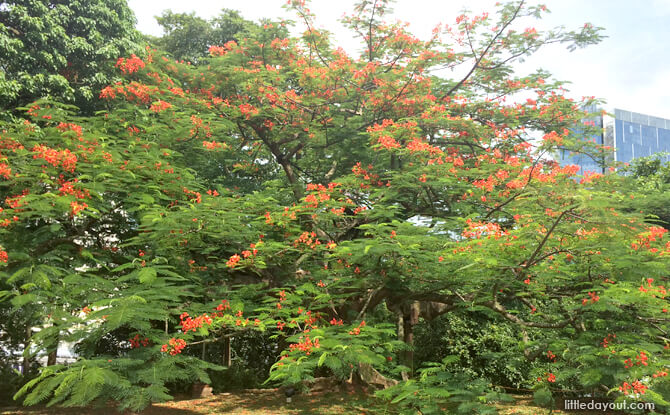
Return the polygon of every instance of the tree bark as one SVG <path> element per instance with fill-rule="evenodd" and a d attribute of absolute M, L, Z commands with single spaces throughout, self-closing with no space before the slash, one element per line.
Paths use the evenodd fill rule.
<path fill-rule="evenodd" d="M 223 366 L 230 367 L 231 365 L 231 341 L 230 337 L 225 337 L 223 340 L 223 351 L 222 362 Z"/>
<path fill-rule="evenodd" d="M 26 327 L 25 336 L 26 336 L 25 341 L 25 346 L 23 354 L 23 358 L 21 368 L 21 372 L 23 376 L 27 375 L 30 369 L 30 360 L 27 354 L 27 351 L 30 338 L 32 333 L 30 325 Z"/>
<path fill-rule="evenodd" d="M 414 301 L 403 308 L 403 340 L 409 348 L 405 353 L 404 364 L 410 368 L 410 377 L 414 377 L 414 337 L 413 328 L 418 322 L 421 309 L 420 308 L 420 302 Z"/>
<path fill-rule="evenodd" d="M 59 344 L 59 336 L 57 333 L 55 341 L 55 345 L 53 347 L 49 352 L 47 358 L 47 366 L 52 366 L 56 364 L 57 362 L 57 356 Z"/>
<path fill-rule="evenodd" d="M 57 360 L 57 347 L 56 345 L 56 350 L 51 350 L 53 351 L 49 352 L 47 359 L 47 366 L 52 366 L 56 364 Z"/>
<path fill-rule="evenodd" d="M 398 340 L 405 341 L 405 332 L 404 328 L 405 324 L 404 314 L 400 310 L 397 314 L 398 318 L 397 323 L 397 336 Z M 409 379 L 408 373 L 403 371 L 401 374 L 401 378 L 405 381 Z M 401 356 L 401 363 L 405 365 L 406 356 L 404 351 Z"/>

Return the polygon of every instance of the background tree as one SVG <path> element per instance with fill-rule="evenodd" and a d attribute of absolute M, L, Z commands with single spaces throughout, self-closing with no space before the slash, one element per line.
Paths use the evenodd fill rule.
<path fill-rule="evenodd" d="M 8 110 L 25 105 L 40 97 L 49 97 L 77 105 L 84 110 L 90 110 L 101 88 L 111 82 L 114 64 L 117 58 L 139 52 L 139 36 L 134 27 L 135 21 L 134 16 L 125 1 L 81 0 L 73 1 L 39 0 L 0 1 L 0 109 Z"/>
<path fill-rule="evenodd" d="M 662 155 L 634 159 L 630 167 L 624 171 L 631 176 L 634 186 L 641 191 L 641 196 L 631 202 L 631 209 L 637 210 L 641 210 L 649 214 L 646 220 L 650 223 L 657 224 L 667 229 L 670 229 L 670 162 L 662 163 Z"/>
<path fill-rule="evenodd" d="M 195 63 L 209 55 L 208 48 L 213 45 L 222 45 L 230 41 L 238 41 L 240 36 L 248 35 L 247 30 L 253 23 L 242 18 L 238 12 L 230 9 L 225 9 L 217 16 L 208 21 L 197 16 L 193 13 L 175 13 L 169 10 L 164 11 L 160 17 L 156 17 L 157 22 L 163 29 L 163 35 L 156 40 L 156 46 L 168 52 L 177 60 L 183 60 Z"/>

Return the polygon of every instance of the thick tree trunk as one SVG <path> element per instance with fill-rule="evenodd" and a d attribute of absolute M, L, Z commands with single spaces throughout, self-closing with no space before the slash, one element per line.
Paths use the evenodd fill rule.
<path fill-rule="evenodd" d="M 399 298 L 390 298 L 386 297 L 386 302 L 388 309 L 396 313 L 397 317 L 397 338 L 405 343 L 410 349 L 403 352 L 400 357 L 401 363 L 410 369 L 410 373 L 402 373 L 402 379 L 405 380 L 414 375 L 414 327 L 419 321 L 420 315 L 426 320 L 431 320 L 456 308 L 453 303 L 442 302 L 426 300 L 415 300 L 410 302 L 404 301 Z"/>
<path fill-rule="evenodd" d="M 53 351 L 49 352 L 47 359 L 47 366 L 52 366 L 56 364 L 57 360 L 57 347 L 56 345 L 56 350 L 51 350 Z"/>
<path fill-rule="evenodd" d="M 397 323 L 397 336 L 398 340 L 405 341 L 405 328 L 404 330 L 405 324 L 405 320 L 404 315 L 401 311 L 397 313 L 398 318 Z M 408 373 L 403 371 L 401 374 L 403 381 L 410 379 Z M 403 351 L 401 358 L 401 363 L 406 365 L 406 360 L 407 356 Z"/>
<path fill-rule="evenodd" d="M 420 302 L 413 302 L 407 306 L 403 312 L 403 320 L 404 342 L 410 347 L 405 353 L 405 360 L 404 364 L 410 368 L 410 376 L 414 377 L 414 337 L 413 328 L 419 322 L 420 308 Z"/>

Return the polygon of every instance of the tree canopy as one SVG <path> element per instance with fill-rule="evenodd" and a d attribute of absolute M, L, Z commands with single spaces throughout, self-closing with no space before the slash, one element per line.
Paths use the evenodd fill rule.
<path fill-rule="evenodd" d="M 138 52 L 139 36 L 134 27 L 135 21 L 134 15 L 124 0 L 83 0 L 69 1 L 47 0 L 11 0 L 0 2 L 0 110 L 8 110 L 23 106 L 38 98 L 49 97 L 69 103 L 75 103 L 84 109 L 97 97 L 100 89 L 112 81 L 113 65 L 117 58 Z"/>
<path fill-rule="evenodd" d="M 256 331 L 272 336 L 280 351 L 269 375 L 271 382 L 295 385 L 323 370 L 343 379 L 356 375 L 388 388 L 379 393 L 406 413 L 439 413 L 448 407 L 465 413 L 491 411 L 485 404 L 504 398 L 485 373 L 461 370 L 453 354 L 419 369 L 414 354 L 426 345 L 415 343 L 416 324 L 447 314 L 467 322 L 483 321 L 503 336 L 521 361 L 536 362 L 524 367 L 524 386 L 533 389 L 538 403 L 550 405 L 553 394 L 578 389 L 597 396 L 647 400 L 666 408 L 668 354 L 666 282 L 670 249 L 666 229 L 644 223 L 644 213 L 619 208 L 636 196 L 625 176 L 593 174 L 576 178 L 577 166 L 560 166 L 551 156 L 561 149 L 607 151 L 581 139 L 590 129 L 574 127 L 589 115 L 580 108 L 594 100 L 575 101 L 545 71 L 516 76 L 511 64 L 546 44 L 561 43 L 573 49 L 599 41 L 600 31 L 588 24 L 577 30 L 536 31 L 529 23 L 546 12 L 546 7 L 517 2 L 499 5 L 495 13 L 457 16 L 455 25 L 437 27 L 429 40 L 417 39 L 404 24 L 385 22 L 388 1 L 362 1 L 343 23 L 362 37 L 363 54 L 353 58 L 317 29 L 304 1 L 289 3 L 306 27 L 301 37 L 288 37 L 285 22 L 269 22 L 249 29 L 247 37 L 211 47 L 197 65 L 171 60 L 149 47 L 144 55 L 121 57 L 116 65 L 124 81 L 103 87 L 99 95 L 106 109 L 93 117 L 80 116 L 75 108 L 53 101 L 40 100 L 29 107 L 26 122 L 8 126 L 1 136 L 0 190 L 5 201 L 0 220 L 3 295 L 15 307 L 30 311 L 42 330 L 32 334 L 30 352 L 50 351 L 62 340 L 76 343 L 80 358 L 74 364 L 47 366 L 16 395 L 28 405 L 44 401 L 73 406 L 112 399 L 133 410 L 170 398 L 170 384 L 209 380 L 210 371 L 222 368 L 200 358 L 200 347 Z M 450 67 L 459 78 L 444 77 Z"/>

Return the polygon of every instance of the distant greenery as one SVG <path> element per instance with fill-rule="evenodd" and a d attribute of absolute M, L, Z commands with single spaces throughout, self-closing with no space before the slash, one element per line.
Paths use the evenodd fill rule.
<path fill-rule="evenodd" d="M 159 47 L 169 53 L 176 59 L 196 63 L 209 55 L 208 48 L 213 45 L 223 45 L 230 41 L 236 41 L 243 37 L 250 36 L 249 29 L 256 24 L 241 17 L 238 11 L 224 9 L 218 16 L 208 20 L 199 17 L 192 13 L 175 13 L 169 10 L 163 12 L 161 16 L 156 18 L 158 23 L 163 29 L 163 36 L 152 41 Z"/>
<path fill-rule="evenodd" d="M 652 156 L 633 160 L 630 166 L 625 170 L 631 177 L 634 182 L 634 186 L 639 190 L 641 194 L 638 198 L 630 203 L 632 209 L 640 209 L 649 215 L 646 219 L 649 223 L 656 223 L 670 230 L 670 162 L 663 163 L 662 159 L 665 155 L 659 155 Z"/>

